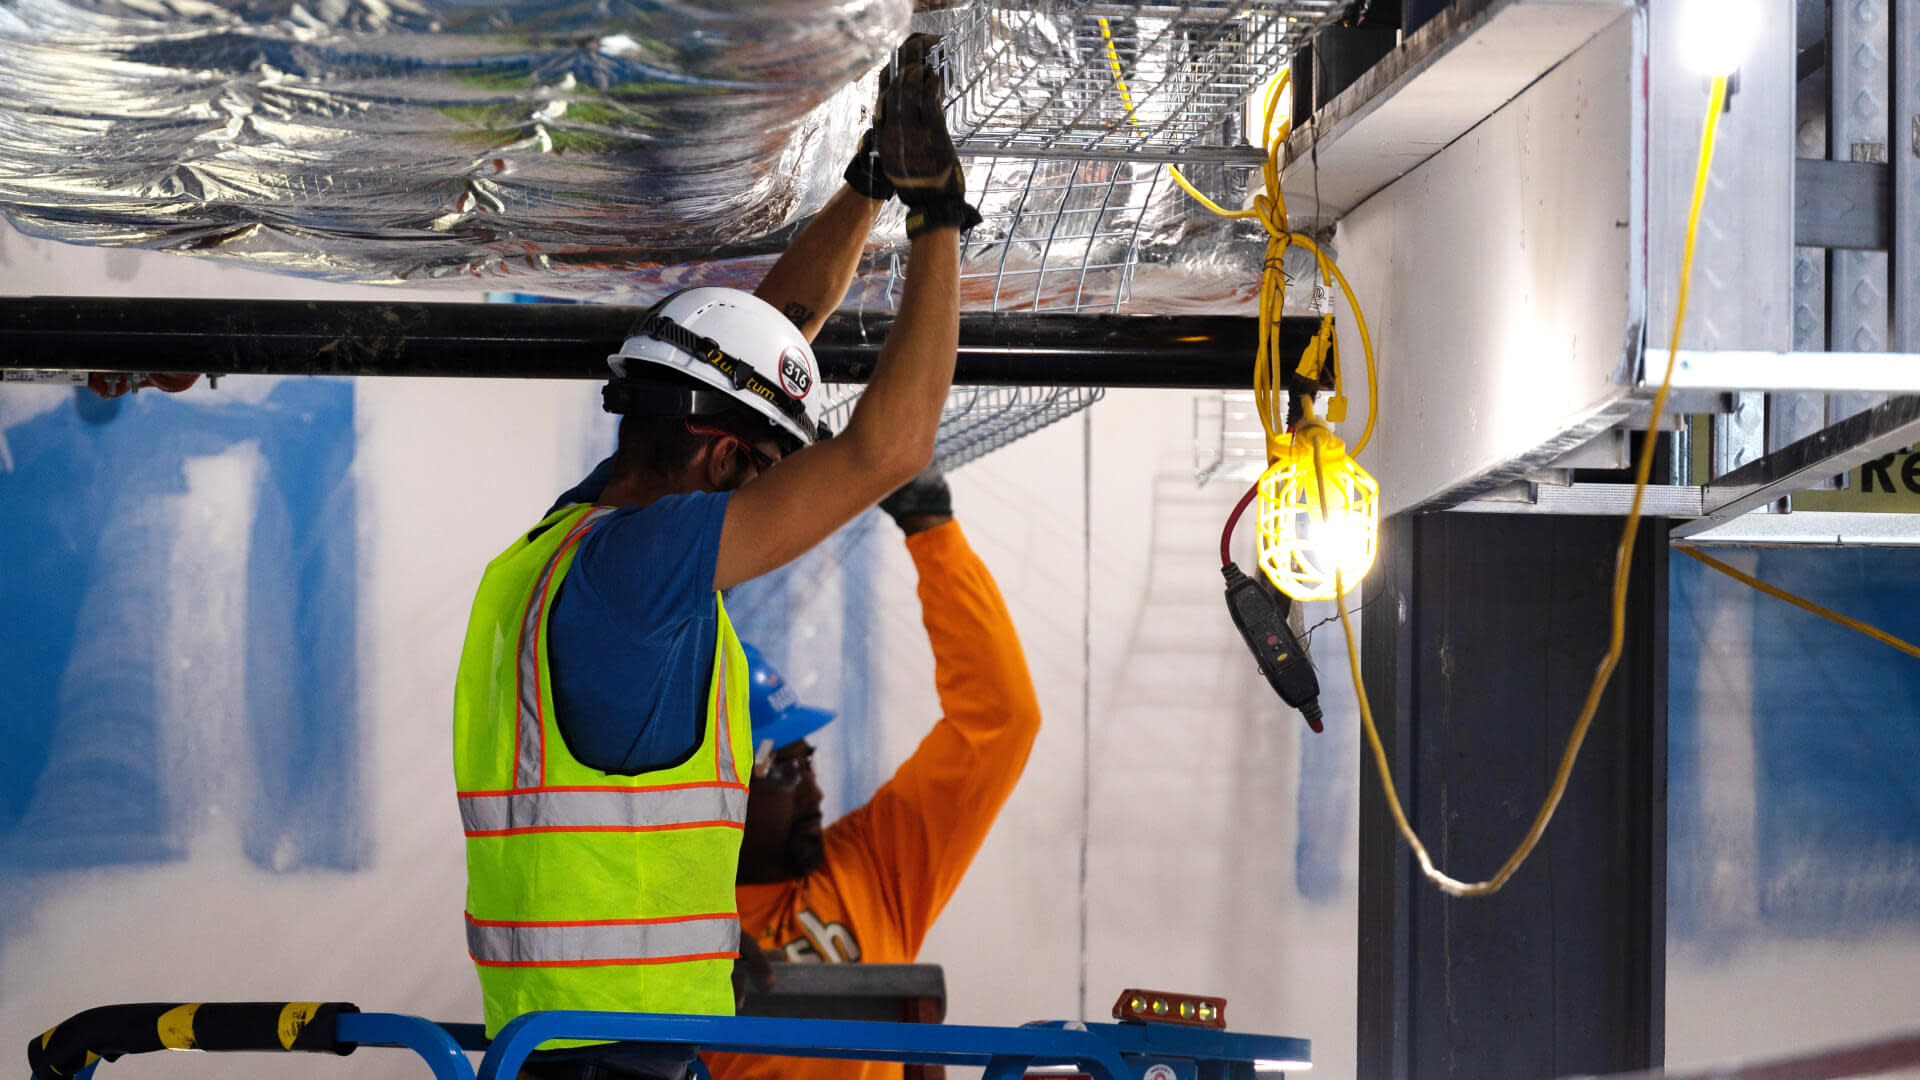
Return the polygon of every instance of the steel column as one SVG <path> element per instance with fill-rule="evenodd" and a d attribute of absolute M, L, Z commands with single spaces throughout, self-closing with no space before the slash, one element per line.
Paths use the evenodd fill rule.
<path fill-rule="evenodd" d="M 1447 898 L 1424 881 L 1392 828 L 1371 756 L 1363 753 L 1360 848 L 1358 1061 L 1361 1080 L 1426 1080 L 1607 1074 L 1662 1062 L 1664 1017 L 1666 522 L 1643 520 L 1629 591 L 1626 649 L 1554 821 L 1530 860 L 1498 895 L 1479 899 Z M 1460 879 L 1484 879 L 1509 854 L 1546 789 L 1607 640 L 1612 572 L 1620 519 L 1436 514 L 1396 517 L 1383 524 L 1381 557 L 1368 583 L 1363 666 L 1373 712 L 1409 817 L 1442 868 Z"/>
<path fill-rule="evenodd" d="M 1794 163 L 1796 143 L 1796 14 L 1794 0 L 1757 0 L 1748 15 L 1756 30 L 1718 129 L 1717 143 L 1700 220 L 1684 346 L 1699 349 L 1789 350 L 1793 344 L 1794 270 Z M 1649 4 L 1649 261 L 1647 269 L 1648 347 L 1656 353 L 1668 346 L 1678 291 L 1679 253 L 1684 245 L 1708 83 L 1680 56 L 1682 3 Z M 1756 393 L 1733 412 L 1713 418 L 1710 463 L 1717 474 L 1765 454 L 1764 403 Z"/>
<path fill-rule="evenodd" d="M 1889 84 L 1887 0 L 1842 0 L 1831 5 L 1829 26 L 1831 87 L 1830 158 L 1843 162 L 1881 163 L 1887 161 Z M 1880 251 L 1836 250 L 1831 253 L 1828 336 L 1831 350 L 1854 352 L 1882 352 L 1888 350 L 1888 256 Z M 1828 396 L 1827 423 L 1835 422 L 1871 406 L 1878 399 L 1863 395 L 1836 394 Z"/>
<path fill-rule="evenodd" d="M 1795 351 L 1823 352 L 1827 349 L 1826 328 L 1827 250 L 1838 239 L 1865 239 L 1861 224 L 1890 222 L 1890 214 L 1878 215 L 1862 199 L 1878 190 L 1870 179 L 1879 174 L 1872 165 L 1849 169 L 1824 160 L 1831 98 L 1831 78 L 1823 74 L 1800 80 L 1795 96 L 1798 121 L 1794 187 L 1796 222 L 1793 272 L 1792 347 Z M 1766 450 L 1775 450 L 1825 425 L 1825 394 L 1779 394 L 1766 399 Z M 1827 0 L 1800 0 L 1798 41 L 1817 40 L 1825 34 Z M 1819 35 L 1812 35 L 1808 23 L 1818 22 Z M 1810 174 L 1810 169 L 1843 171 Z M 1856 231 L 1844 233 L 1839 230 L 1849 225 Z M 1835 226 L 1834 232 L 1824 232 L 1822 226 Z"/>
<path fill-rule="evenodd" d="M 1408 1080 L 1415 1075 L 1410 1058 L 1415 1011 L 1412 988 L 1415 963 L 1414 910 L 1420 875 L 1412 855 L 1399 838 L 1384 799 L 1378 793 L 1379 776 L 1374 763 L 1362 754 L 1358 866 L 1358 987 L 1356 1068 L 1358 1080 Z M 1362 657 L 1362 675 L 1378 734 L 1401 798 L 1415 810 L 1415 677 L 1422 665 L 1409 606 L 1415 591 L 1415 550 L 1417 526 L 1428 518 L 1400 513 L 1381 523 L 1375 568 L 1363 582 Z"/>
<path fill-rule="evenodd" d="M 1920 3 L 1915 0 L 1894 0 L 1890 21 L 1892 125 L 1889 153 L 1892 172 L 1892 242 L 1889 249 L 1891 349 L 1901 352 L 1920 352 Z"/>

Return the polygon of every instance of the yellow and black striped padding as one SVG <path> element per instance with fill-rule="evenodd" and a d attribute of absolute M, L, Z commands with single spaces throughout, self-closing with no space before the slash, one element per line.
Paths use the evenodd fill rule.
<path fill-rule="evenodd" d="M 336 1039 L 334 1018 L 342 1013 L 358 1013 L 358 1006 L 345 1002 L 249 1002 L 245 1003 L 146 1003 L 103 1006 L 81 1012 L 30 1041 L 28 1051 L 30 1068 L 36 1080 L 67 1080 L 98 1060 L 115 1060 L 121 1055 L 161 1050 L 326 1052 L 344 1055 L 352 1052 L 356 1044 Z"/>

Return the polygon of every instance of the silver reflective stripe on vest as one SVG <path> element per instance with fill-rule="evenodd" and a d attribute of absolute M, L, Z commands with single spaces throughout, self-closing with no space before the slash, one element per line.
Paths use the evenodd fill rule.
<path fill-rule="evenodd" d="M 738 919 L 730 915 L 706 915 L 673 920 L 520 925 L 481 924 L 468 917 L 467 936 L 470 953 L 477 963 L 500 966 L 548 966 L 664 962 L 736 954 L 741 936 Z"/>
<path fill-rule="evenodd" d="M 716 642 L 715 653 L 715 663 L 718 669 L 715 689 L 716 705 L 715 715 L 719 721 L 715 735 L 718 756 L 717 775 L 719 780 L 729 783 L 739 783 L 740 779 L 735 764 L 731 727 L 730 702 L 728 687 L 728 651 L 722 642 Z"/>
<path fill-rule="evenodd" d="M 709 785 L 694 787 L 640 788 L 629 790 L 539 790 L 528 792 L 463 795 L 458 799 L 464 828 L 469 835 L 527 831 L 594 830 L 647 830 L 721 823 L 738 824 L 744 821 L 747 793 L 743 788 Z"/>
<path fill-rule="evenodd" d="M 538 641 L 544 626 L 546 599 L 551 578 L 560 559 L 595 521 L 612 512 L 612 508 L 602 507 L 591 511 L 577 522 L 550 559 L 537 580 L 523 616 L 519 645 L 518 664 L 519 713 L 515 787 L 537 787 L 543 783 L 544 766 L 540 690 L 543 674 L 540 663 Z"/>

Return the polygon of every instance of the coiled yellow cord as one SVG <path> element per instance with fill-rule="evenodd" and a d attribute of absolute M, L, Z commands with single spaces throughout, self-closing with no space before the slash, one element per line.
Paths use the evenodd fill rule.
<path fill-rule="evenodd" d="M 1283 72 L 1269 90 L 1264 104 L 1261 144 L 1267 152 L 1263 165 L 1264 192 L 1256 196 L 1253 208 L 1229 211 L 1196 190 L 1175 165 L 1166 166 L 1170 175 L 1189 195 L 1214 214 L 1227 219 L 1259 219 L 1268 236 L 1260 288 L 1259 331 L 1254 378 L 1255 400 L 1269 439 L 1285 429 L 1287 359 L 1281 356 L 1279 327 L 1287 281 L 1282 268 L 1286 248 L 1298 243 L 1314 254 L 1324 288 L 1339 283 L 1360 334 L 1367 371 L 1368 408 L 1366 425 L 1348 452 L 1357 456 L 1370 440 L 1377 419 L 1378 401 L 1375 357 L 1366 321 L 1351 287 L 1331 257 L 1305 233 L 1291 231 L 1279 171 L 1279 153 L 1290 131 L 1290 121 L 1282 119 L 1277 133 L 1273 128 L 1278 101 L 1290 82 L 1291 70 Z M 1329 410 L 1329 420 L 1343 420 L 1344 376 L 1336 365 L 1334 403 Z M 1322 317 L 1322 337 L 1336 338 L 1331 311 Z"/>

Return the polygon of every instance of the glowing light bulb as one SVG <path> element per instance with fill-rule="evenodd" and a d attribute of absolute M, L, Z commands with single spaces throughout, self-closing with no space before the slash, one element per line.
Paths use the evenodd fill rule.
<path fill-rule="evenodd" d="M 1277 588 L 1296 600 L 1331 599 L 1354 588 L 1371 568 L 1378 546 L 1378 485 L 1347 453 L 1343 444 L 1319 419 L 1307 418 L 1296 430 L 1273 439 L 1274 462 L 1259 481 L 1257 551 L 1260 568 Z M 1315 476 L 1314 443 L 1319 442 L 1319 477 Z"/>
<path fill-rule="evenodd" d="M 1711 77 L 1731 75 L 1740 65 L 1750 50 L 1764 15 L 1751 0 L 1682 0 L 1675 29 L 1677 43 L 1683 63 L 1699 74 Z"/>

